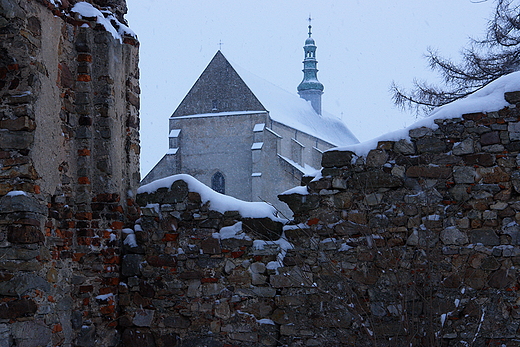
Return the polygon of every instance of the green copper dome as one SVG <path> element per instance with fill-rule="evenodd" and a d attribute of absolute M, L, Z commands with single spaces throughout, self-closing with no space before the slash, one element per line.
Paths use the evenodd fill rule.
<path fill-rule="evenodd" d="M 318 80 L 317 76 L 318 68 L 317 70 L 316 49 L 315 40 L 311 36 L 311 25 L 309 25 L 309 37 L 306 39 L 304 48 L 305 56 L 303 63 L 305 68 L 303 69 L 304 75 L 302 82 L 298 85 L 297 89 L 299 92 L 308 90 L 312 90 L 323 91 L 324 87 Z"/>
<path fill-rule="evenodd" d="M 298 85 L 297 89 L 298 91 L 311 90 L 316 90 L 323 91 L 324 89 L 324 87 L 322 83 L 317 80 L 313 81 L 305 80 L 305 79 Z"/>

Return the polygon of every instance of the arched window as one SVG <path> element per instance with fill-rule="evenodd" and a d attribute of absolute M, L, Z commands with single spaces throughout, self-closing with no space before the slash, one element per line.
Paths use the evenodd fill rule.
<path fill-rule="evenodd" d="M 222 173 L 217 171 L 212 177 L 211 184 L 212 185 L 212 189 L 220 193 L 225 194 L 225 179 Z"/>

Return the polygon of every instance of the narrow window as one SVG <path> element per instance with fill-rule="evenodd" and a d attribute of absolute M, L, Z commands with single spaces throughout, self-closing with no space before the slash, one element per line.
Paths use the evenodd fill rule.
<path fill-rule="evenodd" d="M 222 173 L 220 172 L 216 172 L 212 177 L 212 188 L 213 190 L 222 194 L 225 194 L 225 179 Z"/>
<path fill-rule="evenodd" d="M 218 102 L 215 98 L 215 100 L 212 100 L 212 110 L 214 111 L 218 110 Z"/>

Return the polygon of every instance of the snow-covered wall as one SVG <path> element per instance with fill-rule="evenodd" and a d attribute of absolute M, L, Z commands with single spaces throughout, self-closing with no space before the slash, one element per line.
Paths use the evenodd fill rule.
<path fill-rule="evenodd" d="M 151 342 L 159 332 L 178 345 L 317 346 L 444 346 L 515 345 L 520 324 L 518 305 L 520 250 L 520 111 L 520 88 L 511 75 L 496 82 L 504 87 L 497 104 L 488 99 L 485 112 L 464 113 L 464 109 L 452 105 L 450 114 L 427 120 L 429 127 L 418 125 L 374 143 L 326 151 L 323 158 L 321 174 L 306 185 L 289 190 L 279 197 L 293 209 L 294 220 L 278 227 L 267 204 L 262 209 L 218 194 L 186 175 L 174 176 L 140 188 L 137 200 L 142 207 L 142 217 L 134 229 L 128 232 L 123 263 L 123 317 L 133 337 Z"/>
<path fill-rule="evenodd" d="M 115 291 L 119 278 L 119 237 L 124 226 L 139 215 L 132 198 L 139 181 L 138 108 L 139 104 L 138 69 L 138 43 L 133 33 L 124 25 L 125 0 L 99 0 L 87 2 L 66 0 L 39 1 L 8 0 L 0 2 L 0 323 L 0 346 L 116 346 L 120 340 L 117 331 L 117 313 L 114 297 L 104 300 L 95 298 Z"/>
<path fill-rule="evenodd" d="M 519 298 L 520 220 L 520 75 L 516 73 L 501 78 L 468 98 L 446 106 L 405 131 L 385 135 L 373 142 L 327 151 L 323 156 L 321 175 L 303 187 L 291 190 L 280 196 L 294 210 L 296 222 L 309 226 L 305 232 L 285 232 L 286 237 L 298 251 L 286 256 L 294 256 L 294 265 L 288 264 L 288 268 L 310 264 L 318 292 L 312 293 L 307 289 L 300 305 L 312 307 L 320 300 L 325 309 L 316 315 L 331 318 L 339 311 L 345 314 L 332 325 L 316 326 L 316 321 L 294 311 L 290 303 L 279 306 L 289 318 L 280 322 L 280 331 L 291 329 L 286 341 L 310 329 L 317 345 L 340 345 L 346 343 L 358 346 L 388 345 L 397 346 L 445 346 L 516 345 L 520 323 L 517 303 Z"/>
<path fill-rule="evenodd" d="M 342 346 L 516 345 L 519 338 L 520 238 L 520 88 L 518 74 L 506 76 L 466 99 L 445 107 L 413 127 L 361 145 L 324 152 L 321 174 L 315 179 L 280 196 L 293 210 L 295 220 L 289 223 L 278 218 L 273 208 L 265 203 L 247 203 L 215 193 L 189 176 L 171 177 L 140 188 L 136 200 L 142 207 L 141 219 L 134 198 L 138 184 L 138 42 L 124 22 L 125 1 L 0 0 L 0 271 L 0 346 L 8 346 Z"/>

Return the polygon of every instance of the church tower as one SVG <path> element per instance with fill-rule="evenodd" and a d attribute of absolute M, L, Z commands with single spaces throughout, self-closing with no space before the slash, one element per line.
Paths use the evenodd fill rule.
<path fill-rule="evenodd" d="M 306 39 L 304 49 L 305 55 L 303 63 L 304 67 L 303 70 L 304 76 L 302 81 L 297 88 L 300 97 L 308 101 L 310 101 L 312 106 L 317 113 L 321 115 L 321 97 L 324 88 L 323 84 L 318 81 L 317 74 L 316 46 L 314 40 L 311 36 L 311 18 L 309 18 L 308 35 L 310 36 Z"/>

